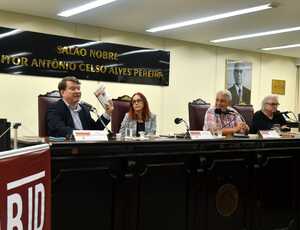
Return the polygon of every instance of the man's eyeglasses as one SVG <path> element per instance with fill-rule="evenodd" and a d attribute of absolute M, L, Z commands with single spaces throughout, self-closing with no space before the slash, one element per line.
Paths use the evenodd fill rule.
<path fill-rule="evenodd" d="M 272 106 L 279 106 L 281 104 L 277 103 L 265 103 Z"/>
<path fill-rule="evenodd" d="M 144 102 L 143 101 L 142 99 L 138 99 L 136 100 L 132 100 L 132 104 Z"/>

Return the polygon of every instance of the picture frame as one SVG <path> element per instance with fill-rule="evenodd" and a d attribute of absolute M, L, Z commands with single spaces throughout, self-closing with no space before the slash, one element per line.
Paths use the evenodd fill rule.
<path fill-rule="evenodd" d="M 226 60 L 226 73 L 225 88 L 231 92 L 232 98 L 232 105 L 250 105 L 251 103 L 251 94 L 252 72 L 252 64 L 251 62 L 235 60 Z"/>

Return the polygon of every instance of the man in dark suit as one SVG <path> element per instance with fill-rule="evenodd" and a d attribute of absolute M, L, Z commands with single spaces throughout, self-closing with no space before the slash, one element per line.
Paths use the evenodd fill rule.
<path fill-rule="evenodd" d="M 242 85 L 242 80 L 243 70 L 244 69 L 240 68 L 240 64 L 236 64 L 235 63 L 233 72 L 235 84 L 234 82 L 233 86 L 228 89 L 230 91 L 232 95 L 232 105 L 239 104 L 250 104 L 251 92 L 251 90 L 246 87 Z"/>
<path fill-rule="evenodd" d="M 72 136 L 73 130 L 103 130 L 110 120 L 110 118 L 113 108 L 112 104 L 106 107 L 106 112 L 96 121 L 94 121 L 91 116 L 88 108 L 84 105 L 80 103 L 81 93 L 79 80 L 75 77 L 70 76 L 62 79 L 58 86 L 59 92 L 62 98 L 56 103 L 49 107 L 47 114 L 47 120 L 48 136 L 61 137 L 65 137 L 69 138 Z"/>

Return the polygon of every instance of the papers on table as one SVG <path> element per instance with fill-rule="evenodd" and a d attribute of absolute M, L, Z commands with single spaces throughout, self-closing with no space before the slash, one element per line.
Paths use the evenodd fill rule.
<path fill-rule="evenodd" d="M 108 139 L 106 131 L 102 130 L 103 131 L 97 130 L 74 130 L 73 133 L 73 135 L 76 141 L 108 141 Z"/>
<path fill-rule="evenodd" d="M 259 133 L 263 139 L 278 139 L 280 138 L 280 134 L 277 131 L 273 130 L 260 130 Z"/>
<path fill-rule="evenodd" d="M 193 140 L 208 139 L 214 139 L 219 137 L 217 136 L 213 136 L 210 131 L 205 131 L 195 130 L 191 130 L 190 132 L 189 130 L 190 138 Z M 220 138 L 222 137 L 221 135 Z"/>

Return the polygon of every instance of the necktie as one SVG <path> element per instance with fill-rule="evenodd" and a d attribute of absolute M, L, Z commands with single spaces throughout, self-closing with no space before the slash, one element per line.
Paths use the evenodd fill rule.
<path fill-rule="evenodd" d="M 238 87 L 238 91 L 239 101 L 240 104 L 242 101 L 242 94 L 241 87 Z"/>

